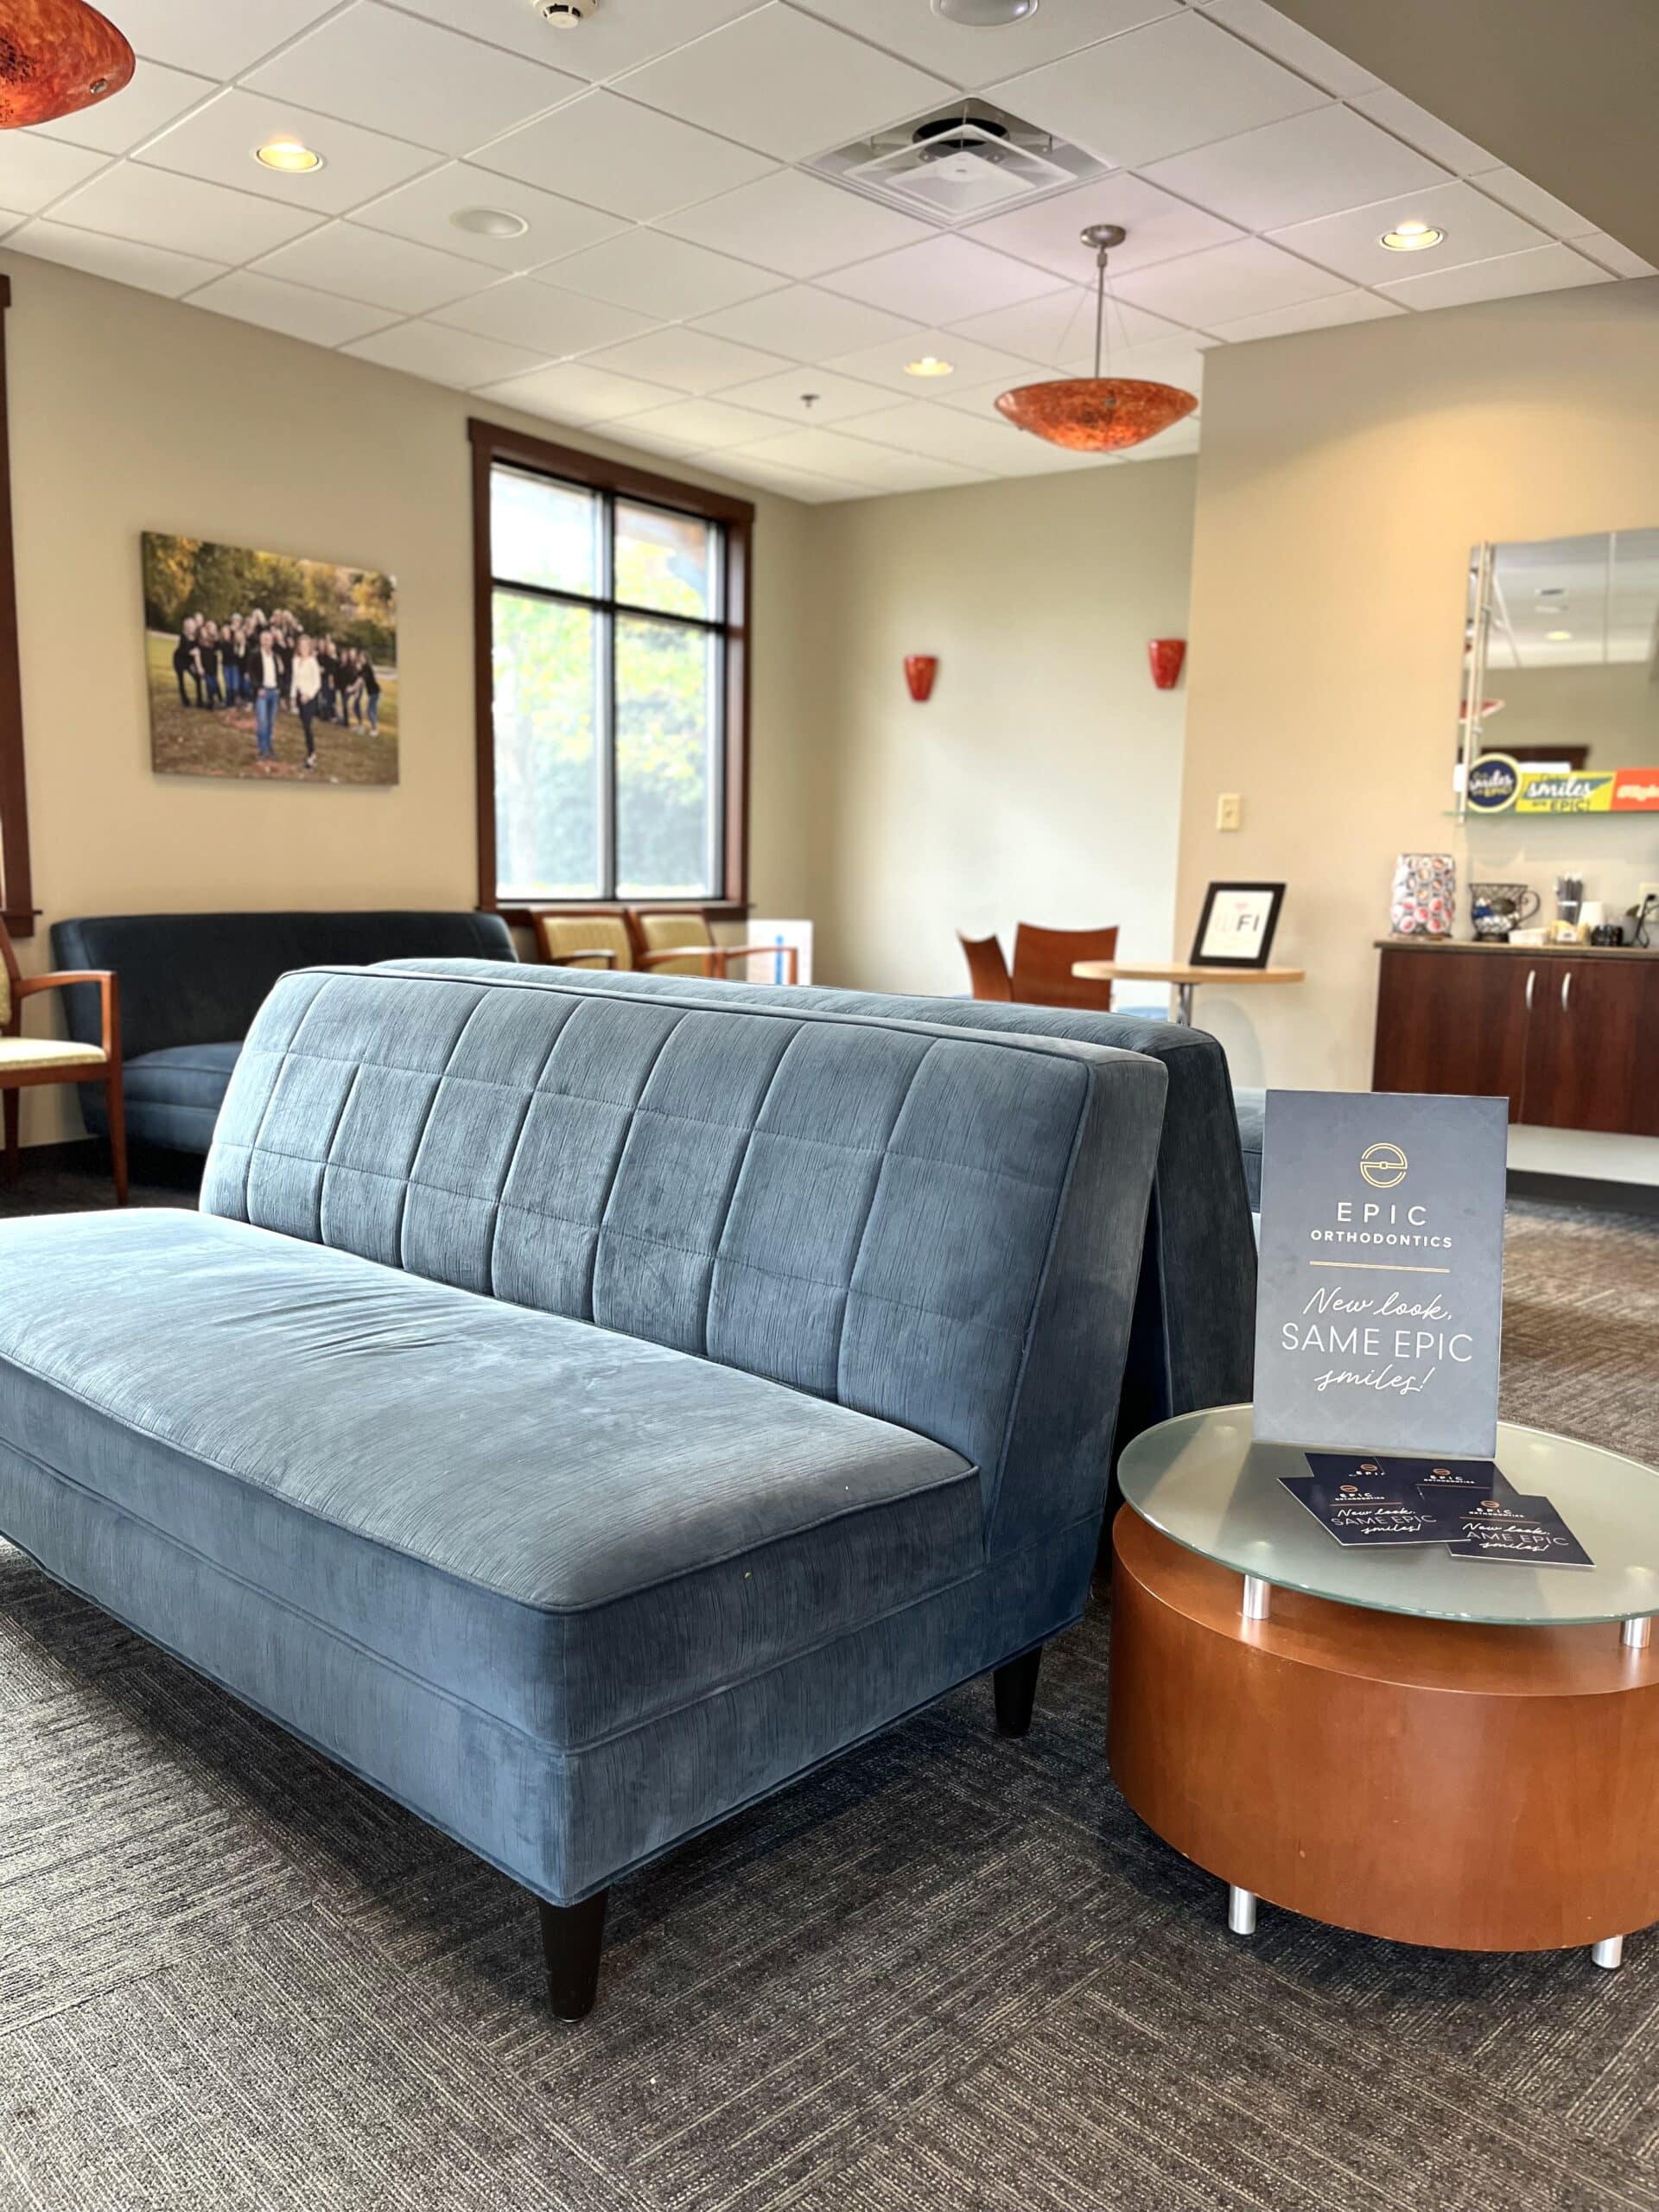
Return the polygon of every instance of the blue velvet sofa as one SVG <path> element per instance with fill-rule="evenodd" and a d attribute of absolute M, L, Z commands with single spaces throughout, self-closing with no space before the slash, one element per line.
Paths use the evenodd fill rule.
<path fill-rule="evenodd" d="M 649 989 L 569 971 L 468 963 L 290 974 L 259 1012 L 235 1070 L 207 1165 L 200 1211 L 23 1218 L 0 1226 L 0 1529 L 54 1575 L 467 1845 L 537 1896 L 554 2009 L 579 2018 L 594 2001 L 607 1890 L 615 1879 L 972 1677 L 995 1671 L 999 1720 L 1016 1733 L 1028 1722 L 1042 1643 L 1080 1616 L 1093 1564 L 1168 1080 L 1158 1059 L 1096 1045 L 662 978 Z"/>
<path fill-rule="evenodd" d="M 292 912 L 92 917 L 60 920 L 51 928 L 54 960 L 60 968 L 113 969 L 121 980 L 126 1121 L 132 1141 L 206 1155 L 241 1046 L 256 1014 L 278 978 L 290 969 L 323 964 L 363 964 L 417 956 L 514 960 L 512 935 L 498 916 L 463 912 Z M 81 1044 L 99 1041 L 98 992 L 81 987 L 66 994 L 66 1017 L 71 1037 Z M 108 1134 L 102 1090 L 91 1084 L 79 1090 L 84 1118 L 94 1135 Z"/>

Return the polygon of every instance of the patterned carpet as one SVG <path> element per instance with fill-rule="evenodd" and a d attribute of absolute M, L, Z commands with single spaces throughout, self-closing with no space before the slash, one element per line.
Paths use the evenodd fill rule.
<path fill-rule="evenodd" d="M 0 2208 L 117 2212 L 141 2207 L 563 2212 L 1659 2212 L 1659 1939 L 1638 1938 L 1619 1974 L 1599 1974 L 1583 1955 L 1459 1958 L 1344 1936 L 1266 1908 L 1253 1944 L 1226 1936 L 1220 1887 L 1148 1836 L 1114 1793 L 1102 1757 L 1108 1624 L 1099 1611 L 1050 1656 L 1027 1742 L 997 1739 L 982 1684 L 618 1890 L 599 2010 L 583 2028 L 560 2028 L 542 2008 L 533 1910 L 511 1885 L 56 1588 L 0 1545 Z M 1651 1455 L 1659 1317 L 1659 1224 L 1527 1205 L 1511 1216 L 1508 1413 Z M 40 1173 L 16 1193 L 16 1206 L 89 1203 L 84 1178 Z"/>

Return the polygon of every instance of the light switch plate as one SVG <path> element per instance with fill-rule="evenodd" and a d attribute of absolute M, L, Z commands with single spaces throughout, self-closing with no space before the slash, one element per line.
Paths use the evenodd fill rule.
<path fill-rule="evenodd" d="M 1220 831 L 1238 831 L 1242 826 L 1242 795 L 1235 793 L 1224 793 L 1218 796 L 1217 806 L 1217 829 Z"/>

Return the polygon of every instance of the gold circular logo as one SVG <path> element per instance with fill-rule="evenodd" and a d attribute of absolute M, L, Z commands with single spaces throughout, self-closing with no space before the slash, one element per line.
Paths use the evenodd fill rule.
<path fill-rule="evenodd" d="M 1403 1150 L 1396 1144 L 1384 1141 L 1372 1144 L 1361 1154 L 1359 1167 L 1362 1177 L 1371 1185 L 1382 1189 L 1394 1188 L 1403 1180 L 1408 1170 L 1408 1160 Z"/>

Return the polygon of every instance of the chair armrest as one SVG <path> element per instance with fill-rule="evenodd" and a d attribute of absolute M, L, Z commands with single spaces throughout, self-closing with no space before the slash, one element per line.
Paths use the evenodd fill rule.
<path fill-rule="evenodd" d="M 798 946 L 769 941 L 734 946 L 721 945 L 714 949 L 723 975 L 729 980 L 729 966 L 732 962 L 753 957 L 776 957 L 781 954 L 785 963 L 785 982 L 791 986 L 798 984 L 799 950 Z"/>
<path fill-rule="evenodd" d="M 19 1000 L 73 985 L 94 984 L 99 987 L 101 1001 L 102 1051 L 107 1061 L 118 1061 L 120 1056 L 118 976 L 113 971 L 62 971 L 23 978 L 12 987 L 14 998 Z"/>
<path fill-rule="evenodd" d="M 673 962 L 696 960 L 702 962 L 702 972 L 707 977 L 714 975 L 714 963 L 720 949 L 709 945 L 695 944 L 639 956 L 635 964 L 641 969 L 648 969 Z"/>

